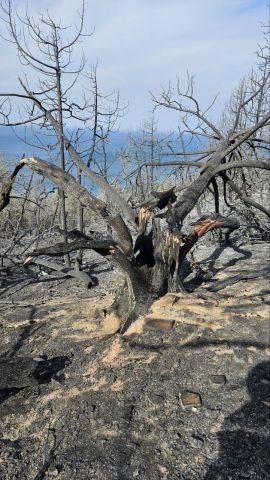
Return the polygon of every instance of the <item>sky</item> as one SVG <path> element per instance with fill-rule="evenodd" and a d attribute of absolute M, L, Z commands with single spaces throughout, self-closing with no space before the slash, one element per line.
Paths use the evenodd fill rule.
<path fill-rule="evenodd" d="M 268 13 L 267 0 L 87 0 L 85 8 L 85 34 L 94 30 L 93 36 L 85 37 L 82 45 L 89 68 L 98 61 L 98 79 L 101 90 L 108 93 L 114 90 L 119 90 L 122 100 L 129 103 L 128 112 L 121 120 L 120 128 L 126 130 L 138 128 L 142 122 L 150 117 L 153 106 L 150 99 L 150 92 L 158 96 L 162 86 L 166 87 L 169 81 L 174 81 L 178 75 L 184 83 L 187 70 L 195 79 L 195 91 L 204 109 L 219 91 L 219 96 L 211 115 L 214 120 L 218 118 L 231 92 L 237 85 L 240 79 L 249 72 L 256 61 L 255 51 L 262 38 L 261 24 L 267 22 Z M 44 0 L 40 2 L 29 0 L 28 5 L 29 12 L 36 18 L 38 13 L 46 14 L 46 9 L 57 22 L 61 18 L 62 24 L 74 26 L 77 13 L 81 6 L 81 0 Z M 17 58 L 14 46 L 0 38 L 1 66 L 0 91 L 19 91 L 17 79 L 23 69 Z M 175 129 L 177 125 L 176 115 L 161 110 L 158 115 L 159 128 L 166 131 Z M 24 9 L 27 1 L 17 0 L 15 3 L 21 13 Z M 4 31 L 3 24 L 0 31 Z"/>

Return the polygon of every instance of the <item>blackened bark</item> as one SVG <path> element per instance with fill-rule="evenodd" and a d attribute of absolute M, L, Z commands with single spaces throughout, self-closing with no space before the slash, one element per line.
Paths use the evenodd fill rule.
<path fill-rule="evenodd" d="M 231 277 L 225 280 L 218 281 L 209 287 L 209 291 L 216 292 L 220 291 L 220 290 L 239 282 L 239 281 L 256 278 L 260 277 L 269 276 L 270 274 L 270 267 L 266 267 L 264 268 L 259 270 L 248 272 L 243 272 L 237 275 Z"/>
<path fill-rule="evenodd" d="M 116 299 L 112 307 L 112 309 L 121 320 L 121 324 L 117 332 L 118 333 L 124 334 L 132 323 L 141 315 L 146 313 L 152 302 L 153 298 L 150 291 L 150 277 L 147 272 L 145 272 L 140 269 L 132 262 L 116 247 L 112 252 L 110 259 L 111 262 L 121 269 L 125 276 L 125 284 Z"/>
<path fill-rule="evenodd" d="M 31 256 L 37 257 L 42 255 L 55 256 L 62 256 L 79 249 L 91 249 L 104 256 L 109 255 L 112 247 L 116 245 L 114 241 L 105 239 L 103 240 L 91 239 L 90 237 L 87 239 L 77 239 L 70 243 L 60 242 L 52 246 L 37 249 L 31 252 Z"/>
<path fill-rule="evenodd" d="M 10 200 L 10 195 L 13 185 L 14 182 L 19 171 L 24 167 L 25 163 L 25 162 L 21 160 L 16 166 L 12 174 L 11 175 L 7 180 L 0 183 L 0 212 L 9 204 Z"/>

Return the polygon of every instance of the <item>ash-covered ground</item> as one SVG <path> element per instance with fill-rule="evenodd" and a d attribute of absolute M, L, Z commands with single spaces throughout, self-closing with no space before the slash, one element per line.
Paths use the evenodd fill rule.
<path fill-rule="evenodd" d="M 99 285 L 89 290 L 75 279 L 46 274 L 35 267 L 16 266 L 1 272 L 0 303 L 1 352 L 0 367 L 1 449 L 0 480 L 37 480 L 42 479 L 73 480 L 127 480 L 131 479 L 150 480 L 236 480 L 241 479 L 270 480 L 269 423 L 270 401 L 269 324 L 269 275 L 238 282 L 217 292 L 208 289 L 218 282 L 240 273 L 261 270 L 269 260 L 269 244 L 259 243 L 226 248 L 217 246 L 197 247 L 193 257 L 198 275 L 191 274 L 184 282 L 189 293 L 169 294 L 154 303 L 146 316 L 137 320 L 123 336 L 114 333 L 119 325 L 119 319 L 107 313 L 123 280 L 119 272 L 113 270 L 105 260 L 92 254 L 88 258 L 92 274 L 98 278 Z"/>

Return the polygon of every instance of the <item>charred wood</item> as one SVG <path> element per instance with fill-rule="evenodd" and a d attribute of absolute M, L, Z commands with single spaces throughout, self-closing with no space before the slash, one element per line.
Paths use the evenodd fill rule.
<path fill-rule="evenodd" d="M 86 206 L 91 208 L 94 211 L 99 214 L 103 217 L 107 217 L 108 213 L 107 214 L 106 204 L 97 198 L 92 195 L 71 175 L 55 165 L 44 161 L 37 157 L 31 157 L 29 158 L 25 158 L 21 161 L 28 165 L 33 171 L 39 174 L 44 176 L 50 180 L 60 188 L 68 194 L 72 195 L 76 200 L 79 198 L 82 206 Z"/>
<path fill-rule="evenodd" d="M 173 187 L 168 190 L 160 192 L 158 191 L 153 191 L 151 192 L 152 196 L 153 197 L 144 202 L 137 205 L 137 208 L 147 207 L 151 210 L 155 208 L 162 209 L 163 209 L 167 206 L 169 202 L 173 203 L 175 202 L 177 198 L 175 194 L 175 187 Z"/>
<path fill-rule="evenodd" d="M 90 237 L 87 239 L 84 238 L 75 240 L 69 243 L 60 242 L 54 245 L 37 249 L 31 252 L 31 256 L 35 257 L 43 255 L 54 256 L 61 256 L 63 255 L 79 249 L 91 249 L 104 256 L 109 255 L 112 247 L 117 244 L 111 239 L 91 239 Z"/>
<path fill-rule="evenodd" d="M 125 276 L 125 284 L 122 290 L 121 290 L 114 303 L 111 310 L 118 315 L 121 320 L 121 324 L 117 332 L 122 334 L 125 333 L 132 323 L 137 319 L 139 315 L 145 314 L 152 302 L 153 298 L 150 294 L 150 284 L 148 276 L 141 270 L 129 261 L 127 257 L 117 248 L 112 251 L 111 262 L 119 268 L 120 267 Z"/>
<path fill-rule="evenodd" d="M 145 265 L 150 268 L 154 266 L 155 264 L 154 252 L 153 239 L 153 234 L 152 230 L 147 234 L 142 233 L 138 236 L 135 242 L 134 251 L 134 255 L 136 259 L 136 265 L 140 266 L 141 267 Z"/>
<path fill-rule="evenodd" d="M 70 276 L 76 278 L 76 279 L 81 281 L 87 285 L 87 288 L 89 288 L 95 285 L 96 285 L 96 281 L 85 272 L 84 271 L 80 271 L 77 269 L 73 269 L 68 267 L 64 267 L 64 266 L 48 260 L 30 257 L 28 257 L 25 262 L 25 264 L 35 263 L 35 264 L 46 267 L 54 271 L 56 271 L 62 274 Z"/>
<path fill-rule="evenodd" d="M 225 280 L 218 281 L 209 287 L 209 291 L 216 292 L 217 292 L 240 281 L 245 280 L 268 276 L 270 275 L 270 267 L 266 267 L 264 268 L 259 270 L 253 271 L 243 272 L 237 275 L 231 277 Z"/>
<path fill-rule="evenodd" d="M 9 178 L 5 181 L 1 181 L 0 184 L 0 212 L 9 204 L 10 200 L 10 195 L 13 185 L 14 182 L 19 171 L 24 167 L 25 163 L 25 162 L 21 160 L 16 166 L 13 172 Z"/>

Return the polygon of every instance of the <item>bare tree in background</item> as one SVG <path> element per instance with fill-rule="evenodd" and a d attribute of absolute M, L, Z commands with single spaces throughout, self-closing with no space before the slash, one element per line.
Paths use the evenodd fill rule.
<path fill-rule="evenodd" d="M 108 147 L 110 142 L 112 133 L 117 126 L 119 118 L 123 116 L 126 106 L 120 104 L 119 92 L 115 91 L 105 94 L 100 90 L 98 80 L 98 66 L 97 64 L 91 68 L 90 73 L 85 73 L 85 78 L 87 82 L 86 89 L 87 99 L 86 106 L 83 110 L 85 116 L 83 126 L 74 131 L 73 139 L 73 143 L 77 148 L 87 167 L 91 167 L 96 172 L 103 177 L 106 182 L 110 183 L 111 179 L 111 169 L 114 161 L 111 157 Z M 83 208 L 78 204 L 78 229 L 83 232 L 84 228 L 83 215 Z M 77 264 L 80 269 L 82 262 L 82 250 L 77 254 Z M 82 172 L 77 166 L 77 177 L 80 184 L 82 180 Z"/>
<path fill-rule="evenodd" d="M 80 63 L 75 66 L 71 67 L 71 61 L 73 50 L 82 37 L 84 14 L 84 3 L 82 3 L 82 10 L 79 16 L 79 24 L 69 39 L 65 27 L 61 26 L 61 22 L 55 22 L 48 13 L 37 21 L 26 12 L 25 17 L 21 18 L 14 12 L 12 0 L 2 2 L 1 7 L 4 14 L 8 33 L 8 41 L 15 44 L 21 64 L 36 73 L 35 83 L 30 82 L 26 75 L 19 80 L 26 96 L 30 98 L 27 92 L 33 93 L 46 108 L 49 112 L 53 113 L 59 126 L 59 135 L 57 144 L 61 169 L 66 170 L 65 150 L 63 137 L 64 133 L 64 123 L 67 118 L 79 119 L 81 107 L 70 102 L 69 96 L 85 64 L 83 54 Z M 47 138 L 49 137 L 47 130 L 49 125 L 44 114 L 37 110 L 36 106 L 31 102 L 20 113 L 20 119 L 12 124 L 14 126 L 30 124 L 45 131 Z M 60 189 L 61 211 L 61 218 L 64 242 L 67 242 L 67 227 L 65 197 L 63 189 Z M 7 115 L 3 114 L 4 125 L 11 126 Z M 10 111 L 12 105 L 9 98 L 5 106 Z M 70 266 L 69 256 L 65 255 L 66 266 Z"/>
<path fill-rule="evenodd" d="M 97 77 L 97 66 L 91 68 L 90 73 L 86 74 L 86 64 L 83 53 L 77 51 L 82 39 L 86 36 L 83 32 L 84 22 L 84 1 L 81 11 L 78 15 L 78 25 L 68 29 L 59 22 L 55 22 L 47 12 L 46 16 L 42 15 L 36 20 L 27 13 L 23 19 L 15 13 L 11 0 L 5 0 L 1 5 L 8 31 L 8 40 L 16 45 L 21 64 L 30 71 L 34 71 L 37 75 L 34 81 L 25 75 L 19 81 L 24 92 L 23 96 L 15 94 L 5 98 L 1 112 L 2 120 L 1 124 L 9 127 L 24 126 L 32 125 L 31 135 L 36 141 L 35 148 L 43 149 L 52 161 L 57 157 L 62 170 L 67 171 L 67 160 L 70 161 L 70 156 L 65 147 L 64 134 L 68 122 L 72 121 L 83 126 L 79 128 L 73 128 L 70 133 L 70 142 L 77 146 L 80 153 L 86 164 L 96 170 L 107 182 L 109 171 L 109 162 L 107 156 L 107 144 L 110 134 L 122 112 L 119 103 L 119 96 L 117 92 L 105 96 L 99 89 Z M 61 221 L 63 233 L 63 241 L 67 243 L 67 216 L 65 195 L 63 189 L 59 188 Z M 41 105 L 53 116 L 58 126 L 58 131 L 57 135 L 45 112 L 40 110 L 31 99 L 32 95 L 36 97 Z M 18 117 L 14 122 L 10 121 L 10 113 L 15 107 L 14 102 L 21 98 L 29 99 L 25 106 L 20 104 L 18 110 Z M 74 98 L 74 91 L 79 82 L 85 81 L 86 86 L 80 100 Z M 77 226 L 79 230 L 83 232 L 83 209 L 79 205 Z M 82 170 L 77 166 L 77 176 L 80 183 L 82 178 Z M 69 255 L 65 255 L 66 265 L 70 267 Z M 77 259 L 79 269 L 82 260 L 79 252 Z M 29 142 L 26 130 L 25 141 Z"/>
<path fill-rule="evenodd" d="M 269 41 L 269 27 L 264 27 L 265 34 L 263 46 L 258 45 L 257 56 L 257 68 L 252 70 L 251 73 L 241 80 L 237 88 L 233 91 L 222 119 L 221 127 L 224 132 L 237 131 L 242 131 L 251 127 L 254 123 L 258 123 L 265 116 L 269 110 L 269 76 L 270 72 Z M 269 218 L 269 186 L 264 171 L 241 169 L 233 172 L 224 172 L 221 176 L 224 183 L 224 190 L 228 186 L 229 191 L 240 199 L 245 207 L 248 215 L 253 216 L 258 226 L 264 225 L 264 219 Z M 242 145 L 240 149 L 233 154 L 234 161 L 240 161 L 244 159 L 254 158 L 258 160 L 263 157 L 269 158 L 270 147 L 269 136 L 270 130 L 268 124 L 260 131 L 260 135 L 255 135 Z"/>
<path fill-rule="evenodd" d="M 163 134 L 159 132 L 157 123 L 153 115 L 150 119 L 144 122 L 141 128 L 136 132 L 130 134 L 128 138 L 128 145 L 119 155 L 119 160 L 123 168 L 123 177 L 125 181 L 126 188 L 128 189 L 130 201 L 134 204 L 141 203 L 151 196 L 151 191 L 162 185 L 165 178 L 164 172 L 161 172 L 160 168 L 155 167 L 155 162 L 161 162 L 164 155 L 168 150 L 169 146 L 172 141 L 172 135 L 167 133 Z"/>

